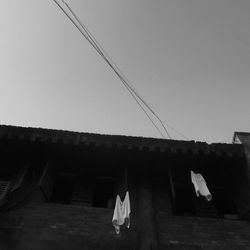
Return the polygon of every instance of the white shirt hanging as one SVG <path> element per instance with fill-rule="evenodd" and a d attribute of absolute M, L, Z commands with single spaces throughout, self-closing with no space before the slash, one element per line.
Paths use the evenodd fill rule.
<path fill-rule="evenodd" d="M 114 212 L 112 220 L 112 223 L 115 228 L 116 233 L 119 234 L 120 232 L 120 226 L 124 224 L 125 224 L 128 229 L 130 225 L 130 214 L 131 210 L 130 209 L 130 204 L 129 193 L 127 190 L 123 203 L 121 200 L 119 195 L 117 195 L 116 200 Z"/>
<path fill-rule="evenodd" d="M 198 196 L 200 195 L 205 196 L 208 201 L 211 201 L 212 197 L 211 193 L 209 191 L 205 181 L 202 175 L 198 173 L 197 174 L 195 173 L 191 170 L 191 180 L 194 186 L 197 197 Z"/>

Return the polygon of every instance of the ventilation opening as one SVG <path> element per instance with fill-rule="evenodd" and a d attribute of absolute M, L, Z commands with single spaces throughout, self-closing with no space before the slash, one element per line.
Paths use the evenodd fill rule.
<path fill-rule="evenodd" d="M 94 207 L 113 208 L 114 206 L 114 181 L 110 179 L 103 178 L 99 178 L 96 182 L 95 184 L 94 191 L 94 196 L 93 205 Z"/>
<path fill-rule="evenodd" d="M 54 203 L 65 204 L 70 204 L 71 202 L 71 197 L 73 192 L 74 184 L 74 179 L 71 177 L 73 176 L 60 176 L 56 179 L 50 200 L 50 202 Z"/>

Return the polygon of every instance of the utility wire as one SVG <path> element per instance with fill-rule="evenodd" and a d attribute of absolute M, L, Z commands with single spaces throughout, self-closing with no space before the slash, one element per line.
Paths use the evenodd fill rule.
<path fill-rule="evenodd" d="M 73 15 L 80 25 L 88 35 L 93 43 L 95 44 L 95 49 L 98 49 L 98 53 L 100 51 L 103 58 L 110 66 L 115 72 L 122 81 L 123 83 L 127 85 L 130 90 L 132 90 L 132 91 L 141 101 L 151 112 L 158 120 L 161 124 L 169 138 L 171 138 L 170 134 L 169 133 L 164 125 L 162 120 L 159 117 L 146 102 L 139 94 L 132 85 L 127 78 L 122 72 L 116 64 L 95 38 L 81 21 L 80 19 L 75 13 L 69 5 L 63 0 L 60 0 L 64 3 L 71 13 Z M 147 113 L 146 114 L 151 121 L 152 122 Z M 109 61 L 109 62 L 106 60 L 107 57 Z M 160 134 L 164 137 L 162 133 L 160 133 Z M 110 63 L 108 63 L 111 62 L 112 64 L 111 66 Z M 137 103 L 139 104 L 138 100 Z M 142 108 L 141 104 L 140 107 Z M 145 112 L 144 108 L 143 111 Z M 122 80 L 121 78 L 122 76 Z"/>
<path fill-rule="evenodd" d="M 83 29 L 87 34 L 93 42 L 95 44 L 95 48 L 98 49 L 98 52 L 101 52 L 102 55 L 105 55 L 106 59 L 107 57 L 108 59 L 117 70 L 122 77 L 122 79 L 123 77 L 128 84 L 129 84 L 129 88 L 142 100 L 142 98 L 143 97 L 139 96 L 138 91 L 135 90 L 135 88 L 129 81 L 118 66 L 117 65 L 112 59 L 109 55 L 101 45 L 95 38 L 87 28 L 81 21 L 80 19 L 68 4 L 63 0 L 61 0 L 67 7 Z"/>
<path fill-rule="evenodd" d="M 95 42 L 96 40 L 92 38 L 89 32 L 76 15 L 66 2 L 62 0 L 62 1 L 67 7 L 73 15 L 77 20 L 80 25 L 88 35 L 88 36 L 85 34 L 75 22 L 72 17 L 68 14 L 56 0 L 53 0 L 63 12 L 69 19 L 80 32 L 89 42 L 94 48 L 103 58 L 114 71 L 119 78 L 122 82 L 126 88 L 130 93 L 134 99 L 138 104 L 153 125 L 161 135 L 161 136 L 165 138 L 165 137 L 163 134 L 154 122 L 147 112 L 139 102 L 136 98 L 136 95 L 135 95 L 133 90 L 126 82 L 116 69 L 105 56 L 101 50 L 98 47 Z"/>
<path fill-rule="evenodd" d="M 111 57 L 108 54 L 102 47 L 95 38 L 81 21 L 79 18 L 68 4 L 63 0 L 61 0 L 76 20 L 76 21 L 71 17 L 57 1 L 58 0 L 53 0 L 73 24 L 88 41 L 98 53 L 106 62 L 113 70 L 118 77 L 140 107 L 147 116 L 150 121 L 161 135 L 161 136 L 165 138 L 165 137 L 161 131 L 149 115 L 145 109 L 142 105 L 142 103 L 147 107 L 147 108 L 156 118 L 160 123 L 162 127 L 170 139 L 171 137 L 167 129 L 164 124 L 171 128 L 177 133 L 182 136 L 186 138 L 183 134 L 180 133 L 170 126 L 161 120 L 160 118 L 147 103 L 139 94 L 119 68 L 113 61 Z M 142 102 L 140 104 L 139 100 Z M 76 22 L 77 20 L 78 24 Z"/>
<path fill-rule="evenodd" d="M 186 139 L 186 140 L 190 140 L 188 137 L 178 131 L 173 127 L 171 126 L 167 123 L 163 121 L 163 122 L 166 126 L 170 128 L 179 135 Z"/>

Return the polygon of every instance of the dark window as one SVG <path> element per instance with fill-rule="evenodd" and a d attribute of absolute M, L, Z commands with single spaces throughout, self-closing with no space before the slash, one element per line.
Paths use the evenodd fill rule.
<path fill-rule="evenodd" d="M 57 174 L 53 179 L 49 170 L 50 170 L 49 166 L 47 165 L 44 170 L 39 185 L 45 198 L 45 201 L 54 203 L 65 204 L 69 204 L 83 206 L 90 206 L 108 208 L 114 208 L 114 179 L 107 177 L 101 177 L 94 179 L 91 177 L 83 176 L 85 177 L 80 177 L 73 174 L 64 174 L 66 173 Z"/>
<path fill-rule="evenodd" d="M 71 202 L 71 197 L 73 192 L 74 184 L 74 178 L 72 178 L 72 176 L 63 175 L 65 176 L 58 176 L 55 182 L 51 197 L 50 198 L 50 202 L 64 204 L 70 204 Z"/>
<path fill-rule="evenodd" d="M 79 178 L 76 182 L 74 186 L 74 190 L 72 195 L 71 204 L 91 207 L 93 204 L 93 183 L 91 180 L 91 178 Z"/>
<path fill-rule="evenodd" d="M 94 193 L 93 206 L 96 207 L 113 208 L 114 206 L 114 180 L 106 178 L 98 178 L 95 183 L 94 189 Z"/>
<path fill-rule="evenodd" d="M 208 202 L 205 197 L 201 196 L 197 197 L 195 192 L 194 187 L 189 178 L 189 172 L 181 173 L 169 173 L 170 188 L 173 202 L 174 213 L 178 215 L 193 215 L 201 217 L 223 218 L 230 219 L 238 219 L 237 212 L 235 205 L 230 195 L 227 191 L 225 187 L 215 187 L 210 184 L 209 189 L 212 195 L 212 200 Z"/>
<path fill-rule="evenodd" d="M 92 174 L 78 175 L 74 173 L 58 173 L 52 172 L 51 164 L 48 163 L 43 167 L 40 179 L 38 184 L 44 196 L 44 201 L 49 202 L 63 204 L 68 204 L 84 206 L 91 206 L 107 208 L 114 208 L 114 195 L 115 179 L 110 177 L 105 176 L 96 177 L 94 178 Z"/>
<path fill-rule="evenodd" d="M 195 210 L 194 206 L 192 193 L 190 187 L 188 186 L 179 186 L 181 185 L 173 187 L 175 188 L 175 196 L 176 196 L 174 200 L 175 204 L 175 212 L 176 214 L 185 215 L 193 215 L 195 214 Z"/>
<path fill-rule="evenodd" d="M 223 218 L 228 219 L 238 219 L 237 211 L 234 203 L 232 199 L 225 194 L 222 189 L 218 190 L 211 188 L 212 200 L 208 202 L 205 197 L 201 196 L 197 197 L 193 189 L 193 186 L 178 186 L 174 185 L 175 190 L 174 207 L 175 213 L 179 215 L 193 215 L 201 217 Z"/>
<path fill-rule="evenodd" d="M 230 196 L 228 196 L 227 192 L 223 189 L 217 189 L 213 190 L 213 196 L 215 205 L 220 217 L 228 219 L 238 219 L 237 211 L 236 208 L 235 204 Z"/>
<path fill-rule="evenodd" d="M 195 195 L 194 201 L 195 211 L 195 215 L 201 217 L 217 218 L 219 217 L 218 212 L 215 206 L 214 200 L 212 197 L 212 200 L 208 202 L 205 197 L 202 196 L 198 197 Z"/>

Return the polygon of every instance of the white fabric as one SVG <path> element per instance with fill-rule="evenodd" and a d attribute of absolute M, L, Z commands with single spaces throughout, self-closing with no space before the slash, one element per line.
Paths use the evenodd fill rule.
<path fill-rule="evenodd" d="M 120 226 L 124 224 L 129 228 L 130 224 L 130 214 L 131 210 L 130 209 L 130 204 L 129 193 L 127 190 L 124 201 L 122 202 L 119 195 L 117 195 L 116 200 L 114 212 L 113 216 L 112 223 L 115 228 L 116 233 L 119 234 L 120 232 Z"/>
<path fill-rule="evenodd" d="M 192 171 L 191 172 L 191 179 L 194 186 L 195 190 L 197 196 L 201 195 L 205 196 L 208 201 L 211 201 L 212 197 L 211 193 L 209 191 L 205 181 L 202 175 L 198 173 L 199 174 L 197 174 Z"/>

